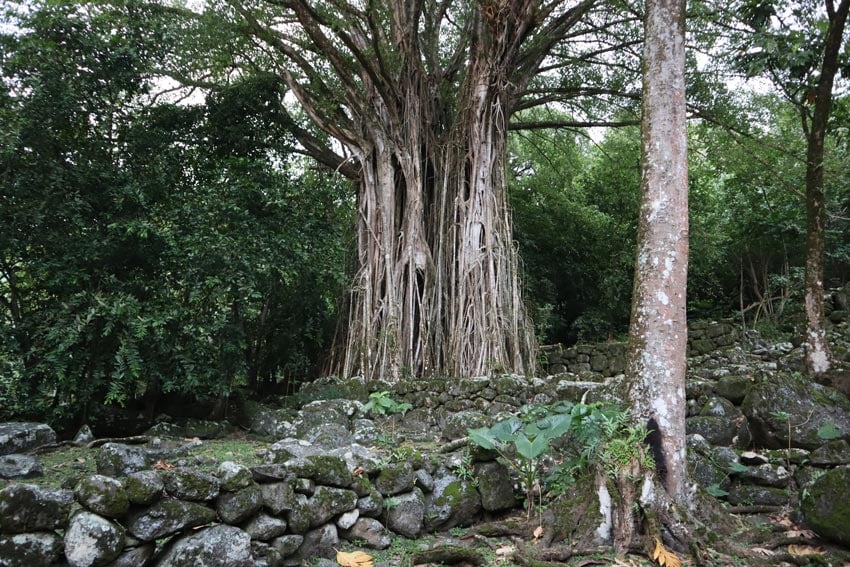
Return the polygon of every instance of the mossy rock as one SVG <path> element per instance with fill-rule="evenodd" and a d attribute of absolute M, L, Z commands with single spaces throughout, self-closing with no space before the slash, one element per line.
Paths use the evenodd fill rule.
<path fill-rule="evenodd" d="M 733 404 L 740 405 L 743 401 L 753 385 L 752 377 L 739 375 L 729 375 L 720 378 L 716 383 L 714 389 L 718 395 L 732 402 Z"/>
<path fill-rule="evenodd" d="M 818 428 L 827 423 L 832 423 L 838 431 L 841 439 L 850 440 L 850 400 L 835 389 L 816 383 L 799 373 L 785 372 L 776 374 L 769 379 L 754 385 L 743 402 L 742 409 L 747 418 L 755 441 L 769 448 L 782 448 L 790 445 L 812 450 L 826 443 L 818 434 Z M 789 418 L 791 426 L 789 439 Z"/>
<path fill-rule="evenodd" d="M 75 488 L 75 496 L 78 502 L 94 513 L 111 518 L 117 518 L 126 514 L 129 507 L 129 500 L 126 492 L 121 482 L 115 479 L 101 475 L 91 475 L 79 481 Z"/>
<path fill-rule="evenodd" d="M 817 533 L 824 538 L 846 546 L 850 544 L 850 466 L 843 466 L 828 471 L 813 481 L 807 488 L 802 501 L 802 510 L 806 523 Z"/>
<path fill-rule="evenodd" d="M 56 534 L 52 532 L 38 532 L 12 535 L 0 535 L 0 563 L 5 567 L 30 567 L 54 564 L 62 554 L 63 546 L 62 539 Z"/>
<path fill-rule="evenodd" d="M 145 505 L 156 501 L 162 496 L 164 489 L 164 484 L 159 474 L 151 470 L 146 471 L 140 471 L 129 475 L 122 480 L 123 487 L 130 503 Z"/>

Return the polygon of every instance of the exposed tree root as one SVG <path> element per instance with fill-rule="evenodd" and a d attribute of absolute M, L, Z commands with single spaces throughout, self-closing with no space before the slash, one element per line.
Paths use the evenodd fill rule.
<path fill-rule="evenodd" d="M 474 565 L 486 565 L 485 558 L 476 550 L 459 546 L 451 546 L 447 545 L 414 553 L 411 557 L 412 564 L 439 564 L 454 565 L 462 563 Z"/>
<path fill-rule="evenodd" d="M 776 513 L 783 510 L 783 506 L 775 506 L 763 505 L 757 506 L 740 506 L 730 507 L 725 510 L 729 513 L 734 514 L 746 515 L 753 514 Z"/>
<path fill-rule="evenodd" d="M 143 444 L 148 442 L 151 440 L 151 436 L 145 435 L 139 435 L 135 436 L 114 438 L 104 438 L 93 440 L 85 446 L 90 449 L 98 447 L 108 443 L 137 444 Z"/>

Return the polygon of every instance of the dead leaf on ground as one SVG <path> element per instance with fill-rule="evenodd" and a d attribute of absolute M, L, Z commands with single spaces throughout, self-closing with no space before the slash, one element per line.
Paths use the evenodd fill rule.
<path fill-rule="evenodd" d="M 656 546 L 653 553 L 653 559 L 662 567 L 681 567 L 681 561 L 676 554 L 666 549 L 660 540 L 656 538 Z"/>
<path fill-rule="evenodd" d="M 360 477 L 365 471 L 365 470 L 362 466 L 358 466 L 352 471 L 352 475 L 356 477 Z"/>
<path fill-rule="evenodd" d="M 751 549 L 755 553 L 762 556 L 771 556 L 775 554 L 776 553 L 772 550 L 766 548 L 760 547 L 755 547 Z"/>
<path fill-rule="evenodd" d="M 497 556 L 506 556 L 514 553 L 517 549 L 513 546 L 506 545 L 496 549 L 495 552 Z"/>
<path fill-rule="evenodd" d="M 790 538 L 795 538 L 816 539 L 817 535 L 813 531 L 805 529 L 792 529 L 794 530 L 789 530 L 784 533 L 784 536 Z"/>
<path fill-rule="evenodd" d="M 163 470 L 167 471 L 172 470 L 176 467 L 175 466 L 163 460 L 159 460 L 154 463 L 152 468 L 155 470 Z"/>
<path fill-rule="evenodd" d="M 822 548 L 803 545 L 792 545 L 794 544 L 788 546 L 788 552 L 790 555 L 799 557 L 824 554 L 824 551 Z"/>
<path fill-rule="evenodd" d="M 343 567 L 373 567 L 373 558 L 369 555 L 362 551 L 348 552 L 344 552 L 338 551 L 336 557 L 336 559 L 339 565 Z"/>
<path fill-rule="evenodd" d="M 542 526 L 538 526 L 533 532 L 534 543 L 538 543 L 537 542 L 543 534 L 544 530 Z"/>

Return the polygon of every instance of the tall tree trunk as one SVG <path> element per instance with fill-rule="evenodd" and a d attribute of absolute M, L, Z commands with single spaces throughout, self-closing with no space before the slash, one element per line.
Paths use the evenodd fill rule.
<path fill-rule="evenodd" d="M 688 251 L 687 133 L 684 80 L 685 48 L 685 0 L 649 0 L 646 5 L 646 20 L 644 54 L 641 205 L 637 245 L 637 255 L 629 340 L 628 381 L 628 402 L 635 417 L 654 431 L 654 455 L 662 484 L 673 501 L 682 503 L 686 501 L 685 391 L 687 331 L 686 320 L 686 294 Z"/>
<path fill-rule="evenodd" d="M 823 166 L 825 137 L 832 104 L 832 92 L 844 30 L 850 6 L 850 0 L 842 0 L 836 11 L 831 0 L 827 0 L 829 22 L 820 77 L 815 93 L 816 97 L 807 142 L 806 195 L 807 224 L 805 285 L 806 289 L 805 305 L 807 322 L 806 339 L 806 368 L 810 375 L 822 375 L 831 368 L 831 356 L 826 334 L 824 311 L 824 294 L 823 273 L 826 217 Z"/>
<path fill-rule="evenodd" d="M 478 15 L 470 64 L 453 108 L 440 107 L 438 86 L 430 85 L 414 56 L 408 57 L 406 78 L 399 83 L 398 109 L 385 108 L 380 96 L 371 97 L 373 121 L 366 124 L 356 143 L 349 144 L 361 167 L 358 208 L 358 271 L 353 288 L 346 342 L 333 370 L 344 376 L 360 374 L 370 379 L 396 380 L 406 376 L 425 376 L 436 373 L 458 376 L 478 375 L 495 371 L 533 373 L 536 361 L 535 338 L 521 299 L 517 256 L 512 239 L 510 216 L 506 200 L 506 139 L 511 92 L 506 70 L 504 25 Z"/>

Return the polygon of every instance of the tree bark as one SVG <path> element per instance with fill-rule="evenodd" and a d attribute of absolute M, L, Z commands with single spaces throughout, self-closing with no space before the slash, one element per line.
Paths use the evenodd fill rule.
<path fill-rule="evenodd" d="M 806 190 L 807 236 L 806 242 L 805 307 L 807 322 L 806 337 L 806 369 L 811 376 L 826 374 L 832 366 L 831 355 L 826 335 L 824 308 L 824 286 L 823 282 L 826 220 L 826 204 L 823 171 L 824 147 L 827 127 L 832 105 L 832 92 L 844 30 L 850 6 L 850 0 L 842 0 L 836 11 L 831 0 L 827 0 L 829 23 L 824 49 L 821 71 L 815 93 L 814 109 L 807 139 Z"/>
<path fill-rule="evenodd" d="M 683 503 L 687 500 L 685 456 L 685 387 L 687 332 L 686 319 L 686 295 L 688 247 L 687 133 L 685 99 L 685 0 L 649 0 L 646 5 L 643 95 L 641 204 L 629 342 L 628 379 L 628 402 L 635 418 L 652 430 L 654 456 L 662 484 L 674 502 Z"/>

